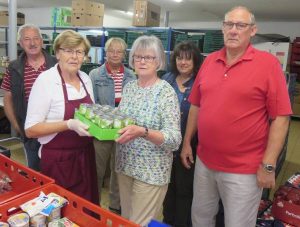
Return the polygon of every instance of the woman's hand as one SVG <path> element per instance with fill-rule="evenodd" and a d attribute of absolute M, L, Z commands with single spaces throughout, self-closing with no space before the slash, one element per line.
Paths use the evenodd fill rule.
<path fill-rule="evenodd" d="M 134 125 L 130 125 L 123 128 L 118 131 L 118 132 L 120 135 L 120 137 L 115 141 L 121 144 L 127 143 L 128 142 L 139 137 L 143 136 L 145 132 L 145 128 L 140 126 Z"/>
<path fill-rule="evenodd" d="M 88 131 L 89 126 L 83 123 L 76 119 L 69 119 L 67 122 L 67 127 L 71 130 L 75 131 L 79 136 L 91 136 L 89 132 Z"/>

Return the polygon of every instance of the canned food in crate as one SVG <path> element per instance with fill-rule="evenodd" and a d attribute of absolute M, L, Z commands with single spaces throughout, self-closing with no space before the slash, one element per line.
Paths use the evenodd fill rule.
<path fill-rule="evenodd" d="M 10 226 L 13 227 L 29 227 L 29 215 L 25 213 L 18 213 L 20 214 L 16 214 L 12 216 L 7 220 Z"/>
<path fill-rule="evenodd" d="M 30 218 L 30 227 L 46 227 L 46 216 L 41 214 L 38 214 Z"/>
<path fill-rule="evenodd" d="M 61 207 L 56 207 L 58 208 L 53 209 L 49 216 L 47 218 L 48 222 L 53 222 L 51 221 L 57 220 L 61 218 Z"/>

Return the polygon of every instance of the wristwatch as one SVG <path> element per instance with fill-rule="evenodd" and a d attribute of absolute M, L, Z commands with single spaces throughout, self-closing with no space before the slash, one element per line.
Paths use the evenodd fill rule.
<path fill-rule="evenodd" d="M 271 165 L 273 164 L 268 164 L 262 163 L 262 166 L 265 171 L 269 173 L 273 173 L 275 170 L 275 166 Z"/>

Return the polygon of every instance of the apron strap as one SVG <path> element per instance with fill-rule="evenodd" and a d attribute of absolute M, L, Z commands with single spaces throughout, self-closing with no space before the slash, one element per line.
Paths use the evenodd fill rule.
<path fill-rule="evenodd" d="M 65 82 L 63 78 L 61 69 L 58 63 L 57 67 L 59 74 L 61 78 L 63 91 L 64 96 L 65 104 L 68 103 L 69 100 L 68 99 L 67 91 Z M 90 95 L 87 90 L 86 87 L 81 78 L 79 75 L 78 71 L 77 74 L 77 75 L 81 83 L 82 84 L 87 96 L 90 97 Z"/>

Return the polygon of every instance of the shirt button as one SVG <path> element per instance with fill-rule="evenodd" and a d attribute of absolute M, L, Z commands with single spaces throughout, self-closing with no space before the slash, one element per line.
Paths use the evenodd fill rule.
<path fill-rule="evenodd" d="M 184 98 L 184 102 L 185 101 L 188 99 Z"/>
<path fill-rule="evenodd" d="M 181 112 L 181 115 L 183 115 L 183 112 Z"/>
<path fill-rule="evenodd" d="M 226 77 L 227 77 L 227 74 L 223 75 Z"/>

